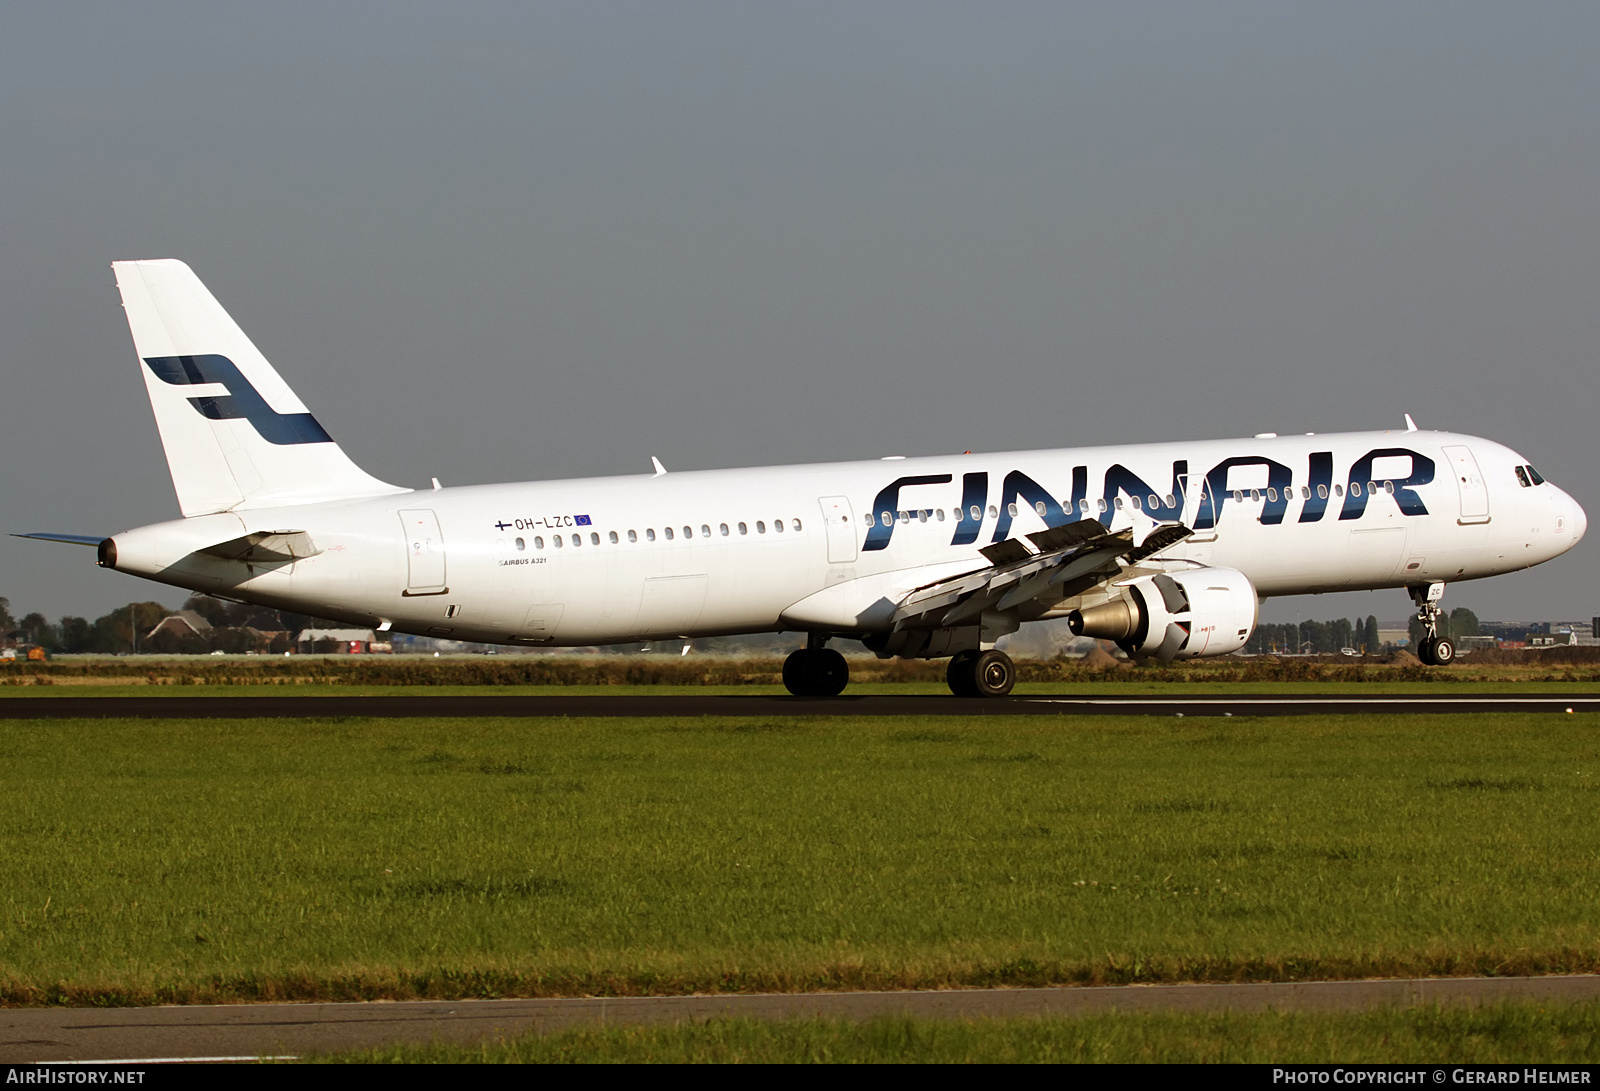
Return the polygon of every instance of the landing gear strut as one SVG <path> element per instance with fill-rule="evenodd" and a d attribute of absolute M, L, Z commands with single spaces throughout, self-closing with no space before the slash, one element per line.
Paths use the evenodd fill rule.
<path fill-rule="evenodd" d="M 1448 665 L 1455 657 L 1455 649 L 1452 641 L 1439 633 L 1439 622 L 1444 613 L 1438 604 L 1445 586 L 1441 581 L 1425 585 L 1413 585 L 1407 589 L 1418 608 L 1417 616 L 1426 632 L 1417 649 L 1418 658 L 1427 665 Z"/>
<path fill-rule="evenodd" d="M 962 697 L 1002 697 L 1010 693 L 1016 681 L 1016 669 L 1011 659 L 1004 653 L 997 650 L 981 651 L 968 649 L 953 656 L 947 668 L 947 683 L 953 694 Z"/>
<path fill-rule="evenodd" d="M 842 654 L 825 646 L 829 637 L 824 634 L 808 634 L 807 647 L 793 652 L 786 658 L 783 668 L 783 683 L 792 695 L 807 697 L 835 697 L 846 688 L 849 680 L 848 665 Z"/>

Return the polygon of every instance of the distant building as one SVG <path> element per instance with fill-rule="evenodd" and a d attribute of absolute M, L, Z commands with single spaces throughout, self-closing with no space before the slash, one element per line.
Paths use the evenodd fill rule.
<path fill-rule="evenodd" d="M 194 610 L 182 610 L 165 618 L 142 638 L 147 641 L 162 633 L 168 633 L 179 638 L 186 638 L 192 636 L 205 637 L 212 631 L 212 625 L 202 616 Z"/>
<path fill-rule="evenodd" d="M 378 644 L 375 631 L 368 629 L 307 629 L 300 633 L 296 641 L 297 650 L 303 654 L 362 654 L 374 651 L 390 651 L 388 644 Z"/>

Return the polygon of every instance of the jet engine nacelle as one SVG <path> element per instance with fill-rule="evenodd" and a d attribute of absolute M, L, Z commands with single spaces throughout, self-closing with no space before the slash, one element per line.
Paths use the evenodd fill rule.
<path fill-rule="evenodd" d="M 1153 656 L 1164 661 L 1226 654 L 1243 648 L 1258 620 L 1259 602 L 1254 587 L 1240 570 L 1215 567 L 1139 578 L 1123 586 L 1122 594 L 1109 602 L 1067 615 L 1073 634 L 1113 640 L 1134 658 Z"/>

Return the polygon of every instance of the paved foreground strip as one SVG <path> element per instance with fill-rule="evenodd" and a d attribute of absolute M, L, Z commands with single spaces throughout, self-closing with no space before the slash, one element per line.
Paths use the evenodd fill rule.
<path fill-rule="evenodd" d="M 1101 1012 L 1350 1011 L 1430 1005 L 1473 1006 L 1512 1000 L 1582 1002 L 1600 1000 L 1600 975 L 1565 975 L 1524 978 L 1462 978 L 1242 984 L 1220 984 L 657 997 L 181 1006 L 111 1009 L 51 1008 L 0 1009 L 0 1063 L 137 1058 L 276 1056 L 361 1049 L 402 1042 L 468 1042 L 583 1026 L 667 1024 L 722 1018 L 776 1019 L 814 1017 L 859 1021 L 882 1016 L 964 1019 L 1082 1015 Z"/>
<path fill-rule="evenodd" d="M 1104 695 L 1023 695 L 994 700 L 935 695 L 871 695 L 808 699 L 782 695 L 706 695 L 669 693 L 644 695 L 526 695 L 238 696 L 0 697 L 0 719 L 77 718 L 264 718 L 362 716 L 383 717 L 626 717 L 819 715 L 838 716 L 937 715 L 986 716 L 1090 715 L 1281 716 L 1320 714 L 1388 714 L 1518 712 L 1600 712 L 1600 694 L 1434 694 L 1209 694 L 1189 696 Z"/>

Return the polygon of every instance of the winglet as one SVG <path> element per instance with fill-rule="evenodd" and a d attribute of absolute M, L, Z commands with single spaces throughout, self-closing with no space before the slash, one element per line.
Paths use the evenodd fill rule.
<path fill-rule="evenodd" d="M 1406 432 L 1414 432 L 1419 430 L 1417 426 L 1409 413 L 1404 414 L 1407 427 Z"/>
<path fill-rule="evenodd" d="M 653 476 L 658 477 L 664 475 L 668 472 L 658 458 L 652 455 L 651 460 L 654 470 Z"/>

